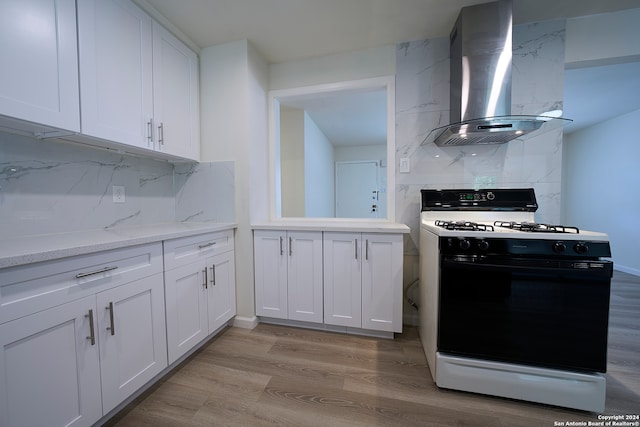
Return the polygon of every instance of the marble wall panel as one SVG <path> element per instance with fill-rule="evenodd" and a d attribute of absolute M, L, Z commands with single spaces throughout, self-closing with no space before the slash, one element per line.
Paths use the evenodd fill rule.
<path fill-rule="evenodd" d="M 449 38 L 410 41 L 397 45 L 396 104 L 396 165 L 403 156 L 410 159 L 411 173 L 396 173 L 396 220 L 409 225 L 411 232 L 405 243 L 405 261 L 414 262 L 419 251 L 419 228 L 420 188 L 479 188 L 534 187 L 540 208 L 536 214 L 536 221 L 558 223 L 560 218 L 562 129 L 554 129 L 524 140 L 515 140 L 506 144 L 485 146 L 438 147 L 434 144 L 421 144 L 431 129 L 449 123 Z M 564 47 L 565 21 L 561 20 L 514 26 L 513 84 L 512 91 L 512 114 L 539 114 L 543 112 L 562 108 L 564 74 Z M 405 281 L 414 280 L 409 276 Z"/>
<path fill-rule="evenodd" d="M 175 182 L 176 190 L 175 205 L 177 221 L 202 221 L 235 222 L 235 205 L 234 162 L 228 161 L 224 162 L 189 164 L 178 164 L 175 168 Z"/>
<path fill-rule="evenodd" d="M 121 154 L 70 143 L 48 140 L 41 140 L 0 132 L 0 238 L 20 236 L 57 233 L 192 220 L 234 222 L 234 183 L 233 162 L 174 165 L 168 162 Z M 113 185 L 125 187 L 125 203 L 113 203 Z"/>

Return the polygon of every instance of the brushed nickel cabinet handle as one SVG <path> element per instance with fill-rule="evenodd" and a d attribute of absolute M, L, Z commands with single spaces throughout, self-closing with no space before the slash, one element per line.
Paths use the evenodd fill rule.
<path fill-rule="evenodd" d="M 92 346 L 95 345 L 95 333 L 94 328 L 93 311 L 91 308 L 88 313 L 88 314 L 84 316 L 89 318 L 90 335 L 86 337 L 90 341 Z"/>
<path fill-rule="evenodd" d="M 214 286 L 216 285 L 215 274 L 215 264 L 213 264 L 211 268 L 211 276 L 210 283 Z"/>
<path fill-rule="evenodd" d="M 203 287 L 204 285 L 205 289 L 208 289 L 207 271 L 207 270 L 206 266 L 203 270 L 203 274 L 204 280 Z"/>
<path fill-rule="evenodd" d="M 358 257 L 358 240 L 356 237 L 355 242 L 355 258 L 357 261 Z"/>
<path fill-rule="evenodd" d="M 368 239 L 366 239 L 365 242 L 365 260 L 368 260 Z"/>
<path fill-rule="evenodd" d="M 158 141 L 160 145 L 164 145 L 164 131 L 163 124 L 162 121 L 158 127 Z"/>
<path fill-rule="evenodd" d="M 280 236 L 280 254 L 281 256 L 284 255 L 283 242 L 283 238 L 284 237 Z"/>
<path fill-rule="evenodd" d="M 289 256 L 292 256 L 292 237 L 289 237 Z"/>
<path fill-rule="evenodd" d="M 203 249 L 214 245 L 217 243 L 215 242 L 210 242 L 208 243 L 199 245 L 198 247 L 199 249 Z"/>
<path fill-rule="evenodd" d="M 109 310 L 110 314 L 110 327 L 105 328 L 110 331 L 112 336 L 115 335 L 114 315 L 114 311 L 113 302 L 110 302 L 106 309 Z"/>
<path fill-rule="evenodd" d="M 149 145 L 153 143 L 153 119 L 151 118 L 147 123 L 147 134 L 148 132 L 147 138 Z"/>
<path fill-rule="evenodd" d="M 75 278 L 81 278 L 97 274 L 114 270 L 118 268 L 117 266 L 112 266 L 110 267 L 105 267 L 101 269 L 95 271 L 76 274 Z"/>

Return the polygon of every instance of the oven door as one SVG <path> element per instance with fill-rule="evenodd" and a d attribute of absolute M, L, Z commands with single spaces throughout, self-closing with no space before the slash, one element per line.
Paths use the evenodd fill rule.
<path fill-rule="evenodd" d="M 551 259 L 500 257 L 463 257 L 442 255 L 441 270 L 438 335 L 438 351 L 460 356 L 529 365 L 587 372 L 606 372 L 606 366 L 610 283 L 613 267 L 610 261 L 559 261 Z"/>

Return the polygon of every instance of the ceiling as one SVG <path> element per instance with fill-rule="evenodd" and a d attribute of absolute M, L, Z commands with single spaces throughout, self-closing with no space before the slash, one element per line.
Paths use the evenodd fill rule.
<path fill-rule="evenodd" d="M 465 6 L 484 3 L 488 0 L 180 0 L 133 0 L 140 6 L 165 22 L 175 32 L 186 37 L 195 49 L 246 39 L 250 41 L 269 63 L 279 63 L 338 53 L 396 44 L 400 42 L 448 36 L 460 9 Z M 640 100 L 630 98 L 639 90 L 629 90 L 629 84 L 638 84 L 638 64 L 623 64 L 589 69 L 567 70 L 564 116 L 574 119 L 574 124 L 566 130 L 571 131 L 602 119 L 602 115 L 622 110 L 631 111 L 640 108 Z M 595 14 L 640 7 L 640 0 L 513 0 L 514 24 Z M 348 129 L 345 123 L 337 128 Z"/>

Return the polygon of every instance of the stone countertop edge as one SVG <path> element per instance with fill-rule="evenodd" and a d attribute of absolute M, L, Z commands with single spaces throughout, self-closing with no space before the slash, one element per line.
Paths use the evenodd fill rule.
<path fill-rule="evenodd" d="M 186 222 L 182 223 L 164 223 L 140 226 L 132 226 L 62 233 L 39 235 L 21 236 L 4 239 L 0 239 L 0 268 L 5 268 L 80 255 L 150 243 L 160 242 L 166 240 L 237 228 L 237 223 L 199 222 Z"/>
<path fill-rule="evenodd" d="M 383 233 L 397 233 L 406 234 L 410 232 L 410 228 L 406 224 L 384 221 L 369 221 L 355 220 L 319 221 L 313 220 L 309 221 L 295 220 L 287 220 L 283 221 L 276 221 L 251 224 L 252 230 L 278 230 L 301 231 L 321 231 Z"/>

